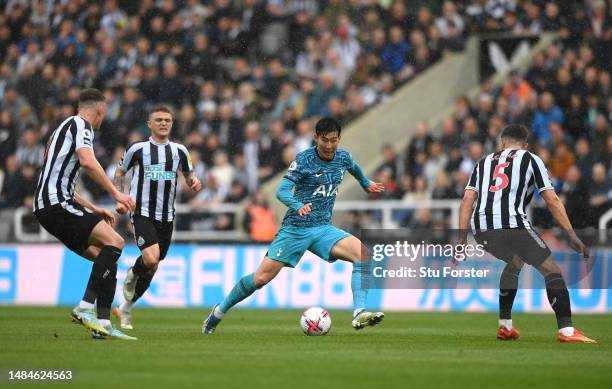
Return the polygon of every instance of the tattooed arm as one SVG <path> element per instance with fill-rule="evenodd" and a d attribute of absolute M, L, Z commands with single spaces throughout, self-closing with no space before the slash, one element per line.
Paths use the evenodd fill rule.
<path fill-rule="evenodd" d="M 117 168 L 114 175 L 113 182 L 114 187 L 120 192 L 123 193 L 124 187 L 124 181 L 126 172 L 123 170 L 119 168 Z M 129 210 L 123 204 L 117 203 L 116 206 L 116 210 L 119 214 L 123 214 L 127 212 Z"/>

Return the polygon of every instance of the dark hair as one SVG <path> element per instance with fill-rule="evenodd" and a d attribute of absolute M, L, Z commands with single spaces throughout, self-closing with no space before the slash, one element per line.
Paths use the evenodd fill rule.
<path fill-rule="evenodd" d="M 86 88 L 88 89 L 83 89 L 80 93 L 79 97 L 78 102 L 79 107 L 93 103 L 105 102 L 105 97 L 103 93 L 99 90 L 94 88 Z"/>
<path fill-rule="evenodd" d="M 150 111 L 149 116 L 156 112 L 162 112 L 170 114 L 172 117 L 173 115 L 173 113 L 170 107 L 163 105 L 157 105 Z"/>
<path fill-rule="evenodd" d="M 526 143 L 529 138 L 529 131 L 526 126 L 519 124 L 510 124 L 503 129 L 501 133 L 501 138 L 510 138 L 516 141 Z"/>
<path fill-rule="evenodd" d="M 332 118 L 323 118 L 318 121 L 315 127 L 315 131 L 318 136 L 332 132 L 337 132 L 339 136 L 341 132 L 341 126 L 339 122 Z"/>

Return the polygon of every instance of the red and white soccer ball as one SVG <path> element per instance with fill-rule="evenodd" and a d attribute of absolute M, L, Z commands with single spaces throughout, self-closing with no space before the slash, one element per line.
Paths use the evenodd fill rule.
<path fill-rule="evenodd" d="M 303 312 L 300 321 L 300 325 L 304 333 L 309 336 L 320 336 L 325 335 L 329 332 L 332 323 L 330 315 L 328 311 L 320 307 L 312 307 Z"/>

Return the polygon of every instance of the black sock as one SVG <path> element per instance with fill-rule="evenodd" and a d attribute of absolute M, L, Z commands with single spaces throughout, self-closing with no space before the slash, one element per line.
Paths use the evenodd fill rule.
<path fill-rule="evenodd" d="M 135 303 L 146 291 L 149 287 L 153 278 L 153 274 L 148 273 L 143 277 L 139 277 L 136 284 L 134 298 L 133 296 L 132 302 Z"/>
<path fill-rule="evenodd" d="M 117 262 L 121 254 L 122 250 L 113 246 L 104 246 L 94 263 L 94 268 L 97 268 L 96 274 L 97 276 L 98 291 L 97 298 L 97 311 L 99 319 L 110 319 L 110 310 L 114 297 L 116 285 Z"/>
<path fill-rule="evenodd" d="M 94 269 L 92 268 L 86 289 L 86 290 L 83 296 L 82 300 L 89 303 L 94 304 L 97 296 L 97 291 L 96 278 L 94 274 Z"/>
<path fill-rule="evenodd" d="M 511 319 L 511 313 L 514 300 L 517 293 L 520 271 L 520 269 L 518 269 L 511 264 L 507 264 L 503 270 L 500 279 L 499 304 L 499 319 Z"/>
<path fill-rule="evenodd" d="M 555 313 L 559 329 L 572 326 L 571 309 L 569 293 L 562 275 L 558 273 L 551 273 L 545 277 L 547 296 L 550 304 Z"/>
<path fill-rule="evenodd" d="M 145 264 L 142 256 L 139 256 L 135 262 L 133 267 L 132 269 L 135 275 L 136 275 L 141 278 L 146 277 L 146 275 L 149 271 L 150 270 Z"/>

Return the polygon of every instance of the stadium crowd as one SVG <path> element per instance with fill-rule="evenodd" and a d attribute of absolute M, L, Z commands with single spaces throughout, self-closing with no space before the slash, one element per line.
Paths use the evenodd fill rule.
<path fill-rule="evenodd" d="M 530 1 L 500 0 L 470 1 L 282 0 L 86 1 L 82 0 L 44 1 L 8 0 L 0 19 L 0 208 L 30 207 L 46 139 L 61 119 L 74 113 L 80 87 L 95 87 L 104 91 L 108 104 L 107 118 L 95 140 L 96 154 L 111 176 L 127 144 L 147 138 L 146 113 L 154 104 L 167 103 L 176 111 L 173 138 L 189 146 L 197 173 L 205 183 L 205 190 L 193 198 L 184 192 L 179 201 L 193 205 L 238 202 L 256 191 L 262 182 L 287 167 L 296 153 L 312 145 L 312 127 L 318 117 L 330 115 L 346 124 L 371 107 L 388 99 L 395 89 L 450 52 L 463 50 L 466 37 L 472 32 L 495 31 L 513 34 L 536 34 L 549 29 L 559 33 L 559 41 L 538 57 L 525 77 L 514 73 L 506 86 L 483 83 L 483 91 L 475 105 L 466 98 L 458 98 L 455 114 L 444 121 L 441 132 L 431 130 L 425 120 L 416 124 L 416 135 L 405 154 L 389 145 L 383 151 L 387 161 L 377 174 L 390 190 L 381 198 L 434 199 L 458 198 L 476 159 L 493 149 L 496 136 L 504 125 L 512 121 L 527 123 L 534 129 L 536 150 L 545 160 L 571 211 L 590 225 L 603 210 L 610 207 L 610 171 L 612 99 L 609 95 L 612 31 L 609 6 L 603 1 Z M 111 202 L 84 174 L 82 186 L 97 202 Z M 431 221 L 432 215 L 407 218 L 404 224 Z"/>
<path fill-rule="evenodd" d="M 610 72 L 612 68 L 612 26 L 609 9 L 604 1 L 583 2 L 544 2 L 541 7 L 535 2 L 526 1 L 516 10 L 499 10 L 497 21 L 489 20 L 485 23 L 490 29 L 508 31 L 515 35 L 553 30 L 558 33 L 558 40 L 543 52 L 536 55 L 532 65 L 524 76 L 513 70 L 505 85 L 495 85 L 490 80 L 483 83 L 477 101 L 471 102 L 466 96 L 457 98 L 453 115 L 444 119 L 439 131 L 432 131 L 425 120 L 416 124 L 415 135 L 404 154 L 399 156 L 390 144 L 382 149 L 385 160 L 378 173 L 378 180 L 384 182 L 390 190 L 376 198 L 421 200 L 426 199 L 461 199 L 469 176 L 474 166 L 481 157 L 496 150 L 498 137 L 504 126 L 510 123 L 524 123 L 532 130 L 531 150 L 541 157 L 547 166 L 554 186 L 564 203 L 575 228 L 597 227 L 600 216 L 612 207 L 612 97 L 610 87 Z M 418 227 L 449 226 L 450 222 L 443 213 L 424 211 L 400 214 L 399 225 Z M 537 226 L 551 227 L 552 219 L 541 198 L 536 195 L 534 199 L 534 221 Z M 347 217 L 348 225 L 359 224 L 354 214 Z"/>

